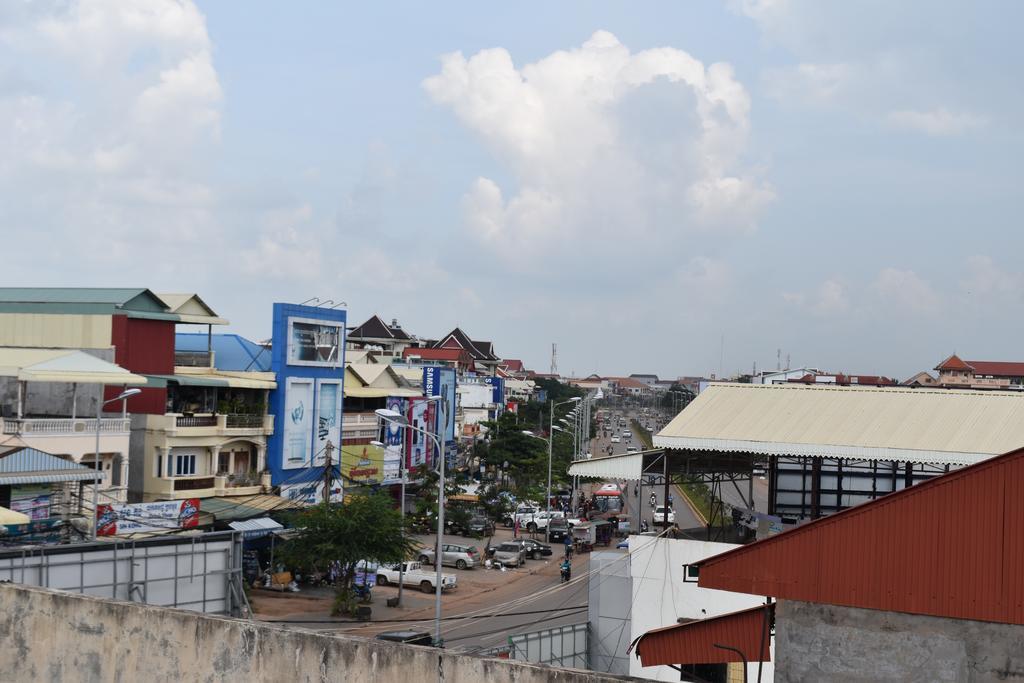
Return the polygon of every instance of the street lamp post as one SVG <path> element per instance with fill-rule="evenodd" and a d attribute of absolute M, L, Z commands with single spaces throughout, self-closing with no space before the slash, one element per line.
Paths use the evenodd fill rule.
<path fill-rule="evenodd" d="M 95 541 L 97 538 L 98 526 L 98 493 L 99 483 L 102 473 L 102 463 L 100 457 L 100 440 L 102 408 L 106 405 L 120 400 L 124 400 L 130 397 L 141 393 L 141 389 L 135 388 L 123 390 L 117 397 L 104 401 L 102 399 L 102 388 L 100 397 L 97 401 L 96 428 L 95 437 L 95 451 L 94 455 L 96 470 L 100 475 L 94 479 L 93 486 L 93 514 L 91 540 Z"/>
<path fill-rule="evenodd" d="M 404 541 L 405 529 L 405 495 L 406 477 L 404 453 L 400 458 L 400 508 L 402 535 Z M 397 605 L 401 607 L 403 594 L 404 576 L 404 569 L 405 563 L 404 561 L 399 564 L 399 579 L 398 588 Z M 387 449 L 385 443 L 378 441 L 371 441 L 371 445 Z"/>
<path fill-rule="evenodd" d="M 581 401 L 580 397 L 573 397 L 565 401 L 558 403 L 550 402 L 549 415 L 548 461 L 546 500 L 546 515 L 547 523 L 545 531 L 545 542 L 550 543 L 550 538 L 551 502 L 550 498 L 552 474 L 552 446 L 553 442 L 552 433 L 554 429 L 554 408 L 560 405 Z"/>
<path fill-rule="evenodd" d="M 435 583 L 435 645 L 440 646 L 442 642 L 441 629 L 441 622 L 442 606 L 441 601 L 443 572 L 442 572 L 444 517 L 445 455 L 441 440 L 438 436 L 424 428 L 418 428 L 410 424 L 406 418 L 396 411 L 388 409 L 379 409 L 374 412 L 378 417 L 387 422 L 398 425 L 412 431 L 422 434 L 433 441 L 439 454 L 439 482 L 438 507 L 437 545 L 435 551 L 436 578 Z M 444 424 L 443 398 L 439 403 L 442 408 L 440 424 Z M 435 401 L 441 397 L 430 397 Z"/>

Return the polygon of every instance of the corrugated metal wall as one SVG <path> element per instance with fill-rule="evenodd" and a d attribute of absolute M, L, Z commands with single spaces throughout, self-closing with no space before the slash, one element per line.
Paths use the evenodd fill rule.
<path fill-rule="evenodd" d="M 115 363 L 135 373 L 146 374 L 173 374 L 174 362 L 174 340 L 175 324 L 171 322 L 130 318 L 116 314 L 112 319 L 112 341 L 115 346 Z M 144 388 L 141 394 L 128 400 L 128 410 L 133 413 L 164 414 L 166 405 L 166 388 Z M 120 392 L 120 387 L 108 387 L 105 396 L 108 400 Z"/>
<path fill-rule="evenodd" d="M 680 664 L 716 664 L 742 661 L 741 657 L 733 651 L 715 647 L 716 643 L 740 650 L 749 661 L 770 661 L 770 636 L 772 608 L 757 607 L 750 609 L 677 626 L 660 629 L 646 633 L 637 643 L 637 652 L 644 667 L 659 665 Z M 758 657 L 763 645 L 764 659 Z"/>
<path fill-rule="evenodd" d="M 702 562 L 699 586 L 778 598 L 920 614 L 1024 625 L 1024 496 L 1020 493 L 1024 482 L 1024 449 L 960 470 L 780 535 Z"/>

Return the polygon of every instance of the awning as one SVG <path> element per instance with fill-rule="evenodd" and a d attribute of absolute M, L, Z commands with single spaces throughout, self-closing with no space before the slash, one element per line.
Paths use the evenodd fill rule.
<path fill-rule="evenodd" d="M 272 373 L 264 373 L 239 373 L 235 375 L 223 373 L 158 375 L 151 374 L 146 376 L 150 381 L 151 386 L 159 386 L 159 382 L 173 382 L 181 386 L 221 387 L 260 389 L 275 389 L 277 385 L 274 380 L 261 377 L 261 375 L 272 375 Z M 237 376 L 246 374 L 254 376 Z"/>
<path fill-rule="evenodd" d="M 574 462 L 567 471 L 570 476 L 580 476 L 604 479 L 618 479 L 637 480 L 642 477 L 644 458 L 644 453 L 629 453 L 631 454 L 600 457 Z"/>
<path fill-rule="evenodd" d="M 0 455 L 0 485 L 20 485 L 24 484 L 87 481 L 93 482 L 102 477 L 101 473 L 94 469 L 29 447 L 20 447 Z"/>
<path fill-rule="evenodd" d="M 146 385 L 146 379 L 114 364 L 78 350 L 61 349 L 7 348 L 0 348 L 0 376 L 15 377 L 20 381 L 118 385 Z"/>
<path fill-rule="evenodd" d="M 201 510 L 213 514 L 218 522 L 221 522 L 261 517 L 270 511 L 280 511 L 305 508 L 304 505 L 283 497 L 267 494 L 256 494 L 247 496 L 230 496 L 201 498 Z"/>
<path fill-rule="evenodd" d="M 742 662 L 743 658 L 734 650 L 740 650 L 748 662 L 771 661 L 770 649 L 771 627 L 774 611 L 773 603 L 770 607 L 759 606 L 745 610 L 652 630 L 639 637 L 630 647 L 635 649 L 643 667 L 662 665 L 712 664 Z"/>
<path fill-rule="evenodd" d="M 360 398 L 384 398 L 393 396 L 400 397 L 422 397 L 424 393 L 420 390 L 410 388 L 394 387 L 374 388 L 376 387 L 345 387 L 344 391 L 345 397 Z"/>
<path fill-rule="evenodd" d="M 259 538 L 283 529 L 284 527 L 273 519 L 266 517 L 259 518 L 234 521 L 228 524 L 231 529 L 243 532 L 243 538 L 248 539 Z"/>
<path fill-rule="evenodd" d="M 27 515 L 4 507 L 0 507 L 0 525 L 19 525 L 31 523 L 31 518 Z"/>

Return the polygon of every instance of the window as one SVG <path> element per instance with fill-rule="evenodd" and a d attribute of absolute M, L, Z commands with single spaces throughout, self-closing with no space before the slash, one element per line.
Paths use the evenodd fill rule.
<path fill-rule="evenodd" d="M 193 454 L 184 455 L 180 454 L 176 458 L 176 475 L 178 476 L 195 475 L 196 456 Z"/>
<path fill-rule="evenodd" d="M 161 454 L 156 454 L 155 477 L 163 477 L 163 459 Z"/>

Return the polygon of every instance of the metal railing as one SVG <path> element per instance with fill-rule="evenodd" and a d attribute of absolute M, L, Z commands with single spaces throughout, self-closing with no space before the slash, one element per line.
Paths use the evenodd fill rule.
<path fill-rule="evenodd" d="M 2 433 L 10 435 L 85 435 L 94 434 L 96 430 L 96 418 L 87 419 L 77 418 L 28 418 L 19 420 L 15 419 L 2 419 Z M 130 434 L 130 420 L 119 418 L 100 418 L 100 434 Z"/>
<path fill-rule="evenodd" d="M 213 415 L 205 415 L 203 416 L 178 416 L 176 419 L 176 427 L 213 427 L 217 426 L 217 416 Z"/>
<path fill-rule="evenodd" d="M 263 415 L 243 414 L 226 414 L 226 428 L 259 428 L 263 426 Z"/>
<path fill-rule="evenodd" d="M 201 477 L 180 477 L 173 479 L 175 491 L 186 491 L 210 488 L 214 488 L 216 479 L 212 476 L 203 476 Z"/>

